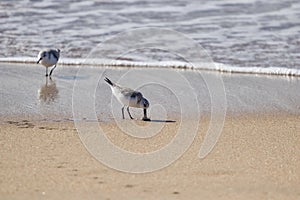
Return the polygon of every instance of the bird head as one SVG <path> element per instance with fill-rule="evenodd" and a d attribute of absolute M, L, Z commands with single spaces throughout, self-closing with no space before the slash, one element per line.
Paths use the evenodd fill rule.
<path fill-rule="evenodd" d="M 142 103 L 144 109 L 147 109 L 149 106 L 150 105 L 147 99 L 143 98 Z"/>
<path fill-rule="evenodd" d="M 38 55 L 38 59 L 37 64 L 45 57 L 47 56 L 47 52 L 43 51 L 41 51 Z"/>

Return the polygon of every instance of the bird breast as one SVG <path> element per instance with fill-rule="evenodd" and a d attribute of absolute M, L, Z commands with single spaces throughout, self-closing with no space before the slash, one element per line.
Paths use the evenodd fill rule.
<path fill-rule="evenodd" d="M 50 53 L 50 57 L 48 56 L 44 57 L 41 61 L 41 64 L 45 66 L 46 67 L 50 67 L 56 64 L 57 63 L 57 59 L 52 55 Z"/>

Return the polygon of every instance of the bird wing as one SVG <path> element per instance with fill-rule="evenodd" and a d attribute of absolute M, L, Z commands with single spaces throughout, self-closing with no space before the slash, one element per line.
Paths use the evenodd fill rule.
<path fill-rule="evenodd" d="M 131 98 L 137 98 L 137 103 L 139 103 L 142 99 L 143 97 L 141 93 L 136 91 L 134 91 L 131 96 Z"/>
<path fill-rule="evenodd" d="M 137 102 L 140 102 L 141 101 L 143 97 L 141 93 L 133 90 L 129 88 L 122 88 L 121 93 L 125 96 L 132 98 L 137 98 Z"/>
<path fill-rule="evenodd" d="M 59 56 L 59 52 L 57 50 L 53 50 L 53 49 L 49 51 L 49 55 L 52 54 L 58 61 L 60 54 Z"/>
<path fill-rule="evenodd" d="M 132 95 L 135 91 L 129 88 L 124 88 L 117 85 L 115 86 L 118 87 L 123 95 L 127 97 Z"/>

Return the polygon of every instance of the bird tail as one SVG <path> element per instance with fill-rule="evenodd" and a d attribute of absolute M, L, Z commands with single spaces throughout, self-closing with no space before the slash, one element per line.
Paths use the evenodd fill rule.
<path fill-rule="evenodd" d="M 105 77 L 104 81 L 105 80 L 109 85 L 114 86 L 114 83 L 110 82 L 112 81 L 106 77 Z"/>

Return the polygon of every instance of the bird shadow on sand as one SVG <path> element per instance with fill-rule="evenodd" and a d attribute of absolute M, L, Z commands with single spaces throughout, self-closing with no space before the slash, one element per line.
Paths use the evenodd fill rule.
<path fill-rule="evenodd" d="M 87 76 L 56 76 L 57 79 L 70 80 L 84 80 L 90 78 Z"/>
<path fill-rule="evenodd" d="M 177 121 L 173 120 L 165 120 L 153 119 L 155 120 L 151 120 L 148 122 L 162 123 L 174 123 Z"/>

